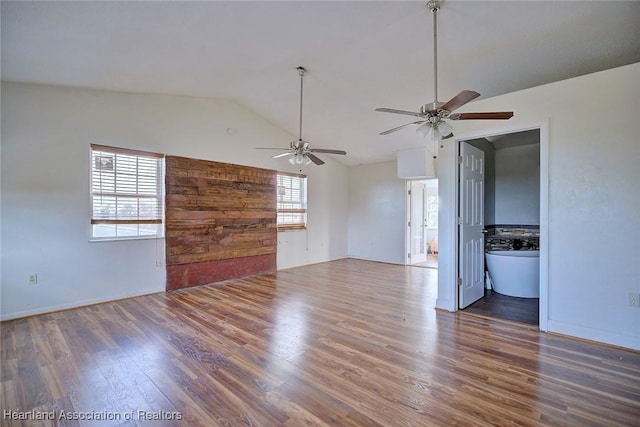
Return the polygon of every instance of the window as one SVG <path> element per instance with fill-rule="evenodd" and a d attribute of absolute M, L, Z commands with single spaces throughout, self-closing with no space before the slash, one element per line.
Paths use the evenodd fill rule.
<path fill-rule="evenodd" d="M 305 175 L 282 173 L 278 173 L 277 178 L 277 224 L 278 230 L 286 230 L 305 229 L 307 218 L 307 179 Z"/>
<path fill-rule="evenodd" d="M 162 184 L 163 154 L 153 153 L 91 144 L 91 236 L 92 240 L 163 237 L 162 217 L 164 208 L 163 188 Z"/>

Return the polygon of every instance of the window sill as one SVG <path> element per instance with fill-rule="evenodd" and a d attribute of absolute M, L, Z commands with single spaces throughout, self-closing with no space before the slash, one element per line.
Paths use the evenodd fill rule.
<path fill-rule="evenodd" d="M 89 241 L 90 243 L 113 242 L 126 241 L 149 240 L 161 240 L 165 238 L 164 236 L 134 236 L 130 237 L 120 237 L 98 238 L 90 238 Z"/>
<path fill-rule="evenodd" d="M 298 231 L 303 231 L 307 229 L 307 227 L 305 226 L 303 227 L 281 227 L 277 228 L 277 232 L 281 232 Z"/>

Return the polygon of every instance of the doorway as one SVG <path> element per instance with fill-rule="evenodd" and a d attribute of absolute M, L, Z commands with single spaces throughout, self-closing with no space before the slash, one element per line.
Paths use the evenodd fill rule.
<path fill-rule="evenodd" d="M 493 263 L 484 268 L 484 283 L 479 284 L 477 297 L 470 304 L 460 305 L 466 312 L 496 318 L 537 325 L 539 321 L 538 277 L 540 210 L 540 129 L 523 131 L 468 140 L 461 142 L 461 154 L 469 145 L 483 154 L 484 162 L 484 193 L 482 206 L 484 240 L 482 244 L 480 261 L 484 261 L 484 252 L 501 255 L 491 255 Z M 461 188 L 461 208 L 468 189 L 464 184 Z M 460 232 L 461 242 L 466 242 L 464 224 Z M 461 254 L 461 261 L 469 265 L 467 253 Z M 463 286 L 461 290 L 461 303 L 468 293 Z M 466 172 L 463 168 L 460 172 L 462 183 Z M 517 274 L 505 274 L 504 271 L 517 270 Z M 461 209 L 463 219 L 469 216 Z M 530 281 L 526 290 L 522 289 Z"/>
<path fill-rule="evenodd" d="M 407 264 L 418 267 L 437 269 L 438 265 L 438 179 L 433 179 L 415 181 L 407 181 L 407 227 L 406 231 L 407 253 Z"/>
<path fill-rule="evenodd" d="M 439 278 L 437 307 L 450 311 L 459 311 L 460 277 L 460 243 L 459 220 L 460 182 L 459 163 L 460 155 L 459 142 L 531 130 L 538 130 L 540 151 L 539 162 L 539 268 L 539 287 L 538 326 L 540 330 L 546 331 L 548 327 L 548 216 L 549 190 L 548 175 L 549 127 L 548 122 L 540 122 L 527 126 L 506 126 L 489 131 L 478 130 L 466 133 L 460 133 L 454 143 L 440 145 L 439 168 L 439 194 L 440 198 L 439 245 Z"/>

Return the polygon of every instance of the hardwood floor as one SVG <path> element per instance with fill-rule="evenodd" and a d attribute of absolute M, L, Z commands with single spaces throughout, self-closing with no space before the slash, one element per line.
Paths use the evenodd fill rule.
<path fill-rule="evenodd" d="M 465 313 L 477 315 L 495 319 L 500 319 L 535 325 L 539 325 L 539 298 L 521 298 L 508 296 L 500 294 L 492 290 L 485 289 L 484 298 L 481 299 L 464 309 Z"/>
<path fill-rule="evenodd" d="M 437 269 L 438 267 L 438 259 L 436 255 L 428 254 L 427 255 L 427 259 L 425 262 L 413 264 L 414 267 L 432 268 Z"/>
<path fill-rule="evenodd" d="M 286 270 L 270 275 L 135 298 L 1 323 L 2 425 L 106 425 L 293 426 L 312 425 L 379 426 L 484 425 L 587 425 L 638 426 L 640 415 L 640 353 L 538 332 L 536 328 L 434 310 L 437 270 L 347 259 Z M 56 421 L 11 421 L 10 416 L 51 412 Z M 67 418 L 114 418 L 95 422 Z"/>

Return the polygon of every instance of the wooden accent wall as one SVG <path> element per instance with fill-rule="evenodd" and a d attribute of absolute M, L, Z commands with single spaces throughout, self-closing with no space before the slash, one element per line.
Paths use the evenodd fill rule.
<path fill-rule="evenodd" d="M 167 291 L 259 274 L 276 272 L 277 232 L 276 207 L 276 171 L 222 163 L 171 156 L 166 156 L 166 239 Z"/>

